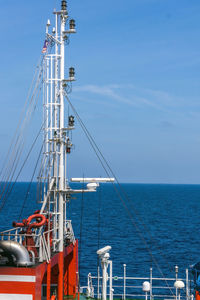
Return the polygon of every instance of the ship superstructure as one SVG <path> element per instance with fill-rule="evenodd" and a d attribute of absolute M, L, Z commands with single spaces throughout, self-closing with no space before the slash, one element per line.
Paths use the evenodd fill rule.
<path fill-rule="evenodd" d="M 75 24 L 74 19 L 69 19 L 67 8 L 67 3 L 65 0 L 61 2 L 61 10 L 53 12 L 55 20 L 55 27 L 51 26 L 49 19 L 46 26 L 46 36 L 43 51 L 42 63 L 43 83 L 43 106 L 44 110 L 43 117 L 44 138 L 43 155 L 38 181 L 38 191 L 39 199 L 42 205 L 40 210 L 36 211 L 26 219 L 19 222 L 13 222 L 13 229 L 1 232 L 0 249 L 0 298 L 5 300 L 12 299 L 30 300 L 49 299 L 54 295 L 60 300 L 65 296 L 70 296 L 75 297 L 78 293 L 78 242 L 75 238 L 72 226 L 71 221 L 66 219 L 66 206 L 72 195 L 76 193 L 95 192 L 99 182 L 110 182 L 115 179 L 109 178 L 75 178 L 71 181 L 88 183 L 85 189 L 77 190 L 72 189 L 66 176 L 68 163 L 68 155 L 70 154 L 72 146 L 70 131 L 74 130 L 74 116 L 71 115 L 66 118 L 64 109 L 67 95 L 71 90 L 71 85 L 75 78 L 75 71 L 73 67 L 69 67 L 69 74 L 65 76 L 65 47 L 68 43 L 69 39 L 69 35 L 76 33 Z"/>

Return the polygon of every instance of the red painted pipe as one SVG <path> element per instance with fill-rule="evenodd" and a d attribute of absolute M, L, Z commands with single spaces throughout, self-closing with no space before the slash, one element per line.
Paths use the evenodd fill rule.
<path fill-rule="evenodd" d="M 198 291 L 196 291 L 195 294 L 195 298 L 196 300 L 200 300 L 200 295 Z"/>
<path fill-rule="evenodd" d="M 31 216 L 27 219 L 27 224 L 31 230 L 31 228 L 37 228 L 43 226 L 46 222 L 46 217 L 44 215 L 40 214 L 35 214 Z M 34 219 L 36 218 L 38 218 L 43 219 L 38 223 L 35 222 L 31 224 L 29 223 Z"/>
<path fill-rule="evenodd" d="M 29 226 L 29 229 L 33 228 L 37 228 L 43 226 L 46 222 L 46 217 L 44 215 L 40 214 L 33 214 L 35 215 L 31 215 L 28 219 L 24 219 L 22 223 L 18 222 L 15 222 L 15 221 L 12 223 L 13 227 L 24 227 Z M 40 218 L 42 220 L 38 223 L 35 222 L 31 224 L 29 223 L 34 219 L 36 218 Z"/>
<path fill-rule="evenodd" d="M 63 252 L 61 252 L 59 253 L 58 264 L 59 268 L 58 283 L 58 300 L 63 300 L 63 292 L 64 286 L 63 282 L 64 272 L 64 257 Z"/>
<path fill-rule="evenodd" d="M 50 291 L 51 285 L 51 259 L 47 265 L 47 300 L 50 300 L 51 294 L 51 289 Z"/>
<path fill-rule="evenodd" d="M 13 221 L 12 226 L 15 227 L 24 227 L 26 225 L 24 223 L 20 223 Z"/>

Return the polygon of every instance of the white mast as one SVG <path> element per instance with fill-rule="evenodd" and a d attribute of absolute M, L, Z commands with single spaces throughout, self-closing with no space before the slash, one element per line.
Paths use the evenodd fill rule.
<path fill-rule="evenodd" d="M 54 47 L 55 53 L 46 53 L 44 57 L 44 122 L 45 126 L 44 131 L 44 154 L 43 165 L 40 177 L 41 184 L 44 188 L 42 200 L 43 204 L 41 209 L 41 213 L 51 214 L 53 222 L 53 247 L 55 251 L 63 252 L 64 236 L 64 230 L 66 225 L 65 214 L 65 209 L 66 180 L 65 176 L 66 172 L 66 146 L 69 144 L 67 134 L 71 128 L 65 128 L 64 115 L 64 98 L 66 83 L 74 80 L 74 77 L 72 78 L 65 79 L 65 43 L 68 38 L 68 34 L 75 33 L 75 24 L 74 20 L 69 20 L 69 30 L 66 31 L 66 22 L 68 18 L 67 7 L 66 1 L 64 0 L 61 5 L 61 11 L 54 11 L 55 17 L 55 27 L 50 35 L 49 31 L 50 21 L 47 22 L 46 40 L 50 46 Z M 74 76 L 74 69 L 70 68 L 73 74 Z"/>
<path fill-rule="evenodd" d="M 75 80 L 74 76 L 75 72 L 73 67 L 69 67 L 69 77 L 65 79 L 65 44 L 70 34 L 76 33 L 75 26 L 75 21 L 72 19 L 68 21 L 67 2 L 63 0 L 61 6 L 61 11 L 54 11 L 55 17 L 55 28 L 49 34 L 50 20 L 47 24 L 46 35 L 46 40 L 51 48 L 54 49 L 54 54 L 50 51 L 45 54 L 44 59 L 44 122 L 45 126 L 44 131 L 44 153 L 43 164 L 40 176 L 40 186 L 44 189 L 41 195 L 41 200 L 43 204 L 40 212 L 47 215 L 52 221 L 53 237 L 52 242 L 54 251 L 63 252 L 63 246 L 68 238 L 69 231 L 73 232 L 71 227 L 66 230 L 66 223 L 68 224 L 66 218 L 66 204 L 67 198 L 71 198 L 71 194 L 86 192 L 95 192 L 99 182 L 113 182 L 114 178 L 88 178 L 84 179 L 78 178 L 73 178 L 72 181 L 87 182 L 87 189 L 74 190 L 69 187 L 66 176 L 66 159 L 72 145 L 70 139 L 70 131 L 74 129 L 74 116 L 69 116 L 67 125 L 65 128 L 64 104 L 65 96 L 71 89 L 71 82 Z M 66 31 L 66 24 L 69 27 Z M 72 225 L 69 220 L 70 227 Z M 50 221 L 49 224 L 49 231 L 50 229 Z"/>
<path fill-rule="evenodd" d="M 60 139 L 60 151 L 59 172 L 59 207 L 58 228 L 59 248 L 59 252 L 63 252 L 63 241 L 64 221 L 64 194 L 63 194 L 65 186 L 65 182 L 64 157 L 65 153 L 64 152 L 64 96 L 63 81 L 65 78 L 64 74 L 65 56 L 65 38 L 64 40 L 65 32 L 65 26 L 67 17 L 68 16 L 63 13 L 62 15 L 61 13 L 61 25 L 60 32 L 61 36 L 60 57 L 60 125 L 59 129 Z"/>

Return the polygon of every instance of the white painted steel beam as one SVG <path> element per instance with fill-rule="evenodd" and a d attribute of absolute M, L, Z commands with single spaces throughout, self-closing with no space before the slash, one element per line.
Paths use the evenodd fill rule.
<path fill-rule="evenodd" d="M 36 282 L 36 278 L 35 276 L 19 275 L 0 275 L 0 282 L 6 281 L 7 282 Z"/>
<path fill-rule="evenodd" d="M 82 183 L 86 182 L 84 183 L 93 182 L 99 182 L 97 183 L 104 182 L 114 182 L 115 180 L 115 178 L 71 178 L 71 182 L 84 182 Z"/>

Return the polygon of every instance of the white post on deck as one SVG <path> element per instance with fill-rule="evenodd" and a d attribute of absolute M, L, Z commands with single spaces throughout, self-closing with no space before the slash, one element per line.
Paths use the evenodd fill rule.
<path fill-rule="evenodd" d="M 101 261 L 102 271 L 102 300 L 106 300 L 107 298 L 107 281 L 108 277 L 107 272 L 108 265 L 110 254 L 109 256 L 109 252 L 111 248 L 111 246 L 107 246 L 103 248 L 102 248 L 97 251 L 97 255 L 98 254 Z"/>
<path fill-rule="evenodd" d="M 188 274 L 188 269 L 186 269 L 186 299 L 189 300 L 190 298 L 189 283 L 189 274 L 188 276 L 189 272 Z"/>
<path fill-rule="evenodd" d="M 123 299 L 124 300 L 126 299 L 126 264 L 123 264 L 124 270 L 124 286 Z"/>
<path fill-rule="evenodd" d="M 97 287 L 97 299 L 100 299 L 100 294 L 99 290 L 100 284 L 100 268 L 98 265 L 97 274 L 98 278 Z"/>
<path fill-rule="evenodd" d="M 152 290 L 152 283 L 153 279 L 152 281 L 153 273 L 152 275 L 153 269 L 151 266 L 150 271 L 150 300 L 152 300 L 153 296 L 152 298 L 153 295 Z"/>
<path fill-rule="evenodd" d="M 175 269 L 175 276 L 177 282 L 178 279 L 178 267 L 176 264 Z M 178 292 L 177 287 L 176 290 L 176 300 L 177 300 Z"/>
<path fill-rule="evenodd" d="M 113 275 L 112 274 L 112 261 L 110 260 L 108 261 L 110 268 L 110 273 L 109 288 L 109 300 L 113 300 L 113 294 L 112 279 Z"/>

